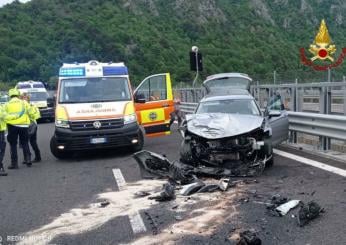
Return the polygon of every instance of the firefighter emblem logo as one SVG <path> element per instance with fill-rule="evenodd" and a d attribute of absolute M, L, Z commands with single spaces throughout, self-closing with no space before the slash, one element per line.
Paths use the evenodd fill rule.
<path fill-rule="evenodd" d="M 308 58 L 306 56 L 306 52 L 304 48 L 300 48 L 301 60 L 304 65 L 311 66 L 313 69 L 322 71 L 330 69 L 338 66 L 342 63 L 344 58 L 346 55 L 346 49 L 344 48 L 342 49 L 340 55 L 336 61 L 334 56 L 337 51 L 336 45 L 333 42 L 330 36 L 325 20 L 322 20 L 317 34 L 316 35 L 312 44 L 310 45 L 309 52 L 312 57 Z"/>

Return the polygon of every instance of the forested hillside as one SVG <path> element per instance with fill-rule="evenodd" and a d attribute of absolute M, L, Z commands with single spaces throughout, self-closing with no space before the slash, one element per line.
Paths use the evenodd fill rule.
<path fill-rule="evenodd" d="M 300 65 L 299 47 L 308 47 L 313 40 L 322 18 L 325 18 L 332 38 L 339 50 L 346 45 L 346 3 L 342 0 L 205 0 L 33 0 L 25 4 L 15 2 L 0 9 L 0 81 L 6 82 L 30 79 L 48 81 L 57 74 L 59 66 L 64 62 L 85 62 L 92 59 L 103 61 L 123 61 L 128 65 L 132 80 L 136 82 L 152 73 L 171 72 L 175 82 L 190 82 L 194 75 L 189 69 L 188 53 L 193 45 L 197 45 L 204 56 L 204 71 L 202 76 L 219 72 L 237 71 L 244 72 L 262 78 L 276 70 L 280 74 L 293 74 L 311 69 Z M 336 72 L 346 71 L 346 64 Z"/>

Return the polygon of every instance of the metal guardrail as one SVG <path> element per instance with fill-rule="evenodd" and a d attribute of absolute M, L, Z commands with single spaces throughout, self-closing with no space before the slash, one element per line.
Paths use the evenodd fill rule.
<path fill-rule="evenodd" d="M 292 133 L 292 139 L 293 143 L 297 143 L 297 139 L 296 132 L 312 135 L 319 136 L 320 138 L 320 143 L 324 151 L 330 149 L 331 144 L 329 139 L 346 140 L 346 116 L 342 116 L 321 114 L 314 113 L 300 112 L 288 112 L 289 122 L 289 129 Z M 180 109 L 183 114 L 189 114 L 193 113 L 199 103 L 181 102 Z"/>

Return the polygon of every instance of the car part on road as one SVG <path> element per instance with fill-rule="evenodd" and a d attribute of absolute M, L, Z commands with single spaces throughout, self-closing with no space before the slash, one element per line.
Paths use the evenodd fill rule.
<path fill-rule="evenodd" d="M 319 204 L 314 201 L 312 201 L 307 204 L 305 204 L 303 203 L 298 213 L 298 223 L 301 227 L 305 225 L 311 221 L 312 220 L 316 218 L 322 213 L 324 212 L 324 210 Z"/>
<path fill-rule="evenodd" d="M 135 198 L 140 198 L 145 197 L 151 195 L 151 193 L 144 191 L 139 191 L 134 194 Z"/>
<path fill-rule="evenodd" d="M 213 192 L 219 190 L 220 190 L 220 188 L 218 184 L 211 184 L 204 186 L 196 192 L 199 193 Z"/>
<path fill-rule="evenodd" d="M 162 190 L 159 195 L 151 197 L 149 197 L 149 199 L 158 201 L 159 202 L 169 201 L 175 199 L 175 185 L 173 183 L 169 182 L 168 182 L 163 185 Z"/>
<path fill-rule="evenodd" d="M 109 205 L 111 203 L 108 201 L 105 201 L 101 202 L 99 207 L 102 208 L 103 208 Z"/>
<path fill-rule="evenodd" d="M 260 238 L 258 238 L 257 234 L 255 232 L 248 230 L 240 233 L 240 239 L 237 244 L 238 245 L 261 245 L 262 243 Z"/>
<path fill-rule="evenodd" d="M 228 189 L 230 185 L 230 180 L 231 182 L 230 178 L 223 178 L 225 179 L 221 179 L 219 182 L 219 187 L 222 191 L 226 191 Z"/>
<path fill-rule="evenodd" d="M 203 187 L 205 186 L 205 182 L 204 184 L 201 180 L 199 180 L 195 182 L 184 186 L 183 187 L 180 192 L 180 194 L 184 196 L 188 196 L 193 194 L 197 192 Z"/>
<path fill-rule="evenodd" d="M 287 202 L 283 204 L 282 204 L 276 208 L 276 212 L 277 211 L 283 216 L 287 214 L 290 210 L 295 208 L 296 207 L 297 207 L 300 202 L 300 200 L 291 200 Z"/>

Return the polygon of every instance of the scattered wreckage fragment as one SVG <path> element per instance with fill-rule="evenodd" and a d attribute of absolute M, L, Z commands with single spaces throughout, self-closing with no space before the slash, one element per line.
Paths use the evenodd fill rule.
<path fill-rule="evenodd" d="M 247 230 L 240 233 L 240 239 L 237 243 L 237 245 L 261 245 L 262 243 L 261 239 L 259 238 L 255 232 L 248 230 Z"/>
<path fill-rule="evenodd" d="M 318 217 L 320 214 L 321 213 L 325 212 L 325 211 L 319 204 L 314 201 L 312 201 L 307 204 L 305 204 L 303 203 L 298 213 L 298 223 L 301 227 L 305 225 L 311 221 L 312 220 Z"/>

